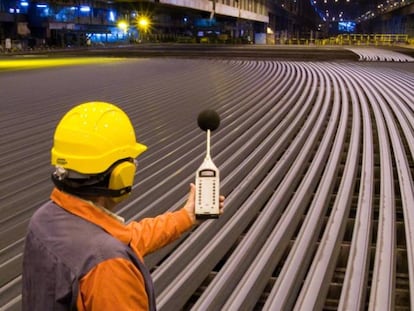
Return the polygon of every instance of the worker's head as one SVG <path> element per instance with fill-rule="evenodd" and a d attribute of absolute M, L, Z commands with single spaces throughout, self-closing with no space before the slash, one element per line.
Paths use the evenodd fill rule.
<path fill-rule="evenodd" d="M 82 197 L 107 197 L 118 203 L 129 195 L 133 184 L 136 167 L 136 157 L 147 149 L 145 145 L 138 143 L 136 139 L 134 129 L 128 116 L 117 106 L 103 102 L 88 102 L 75 107 L 65 114 L 57 126 L 54 136 L 54 142 L 51 152 L 51 163 L 57 168 L 52 175 L 52 179 L 58 189 Z"/>

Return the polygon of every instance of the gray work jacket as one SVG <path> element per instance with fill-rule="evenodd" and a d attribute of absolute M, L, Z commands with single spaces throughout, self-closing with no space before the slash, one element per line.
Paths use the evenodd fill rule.
<path fill-rule="evenodd" d="M 130 248 L 109 234 L 100 227 L 66 211 L 52 202 L 48 202 L 37 210 L 31 219 L 26 237 L 23 264 L 22 305 L 22 311 L 50 311 L 76 310 L 76 303 L 79 280 L 93 268 L 100 263 L 110 258 L 123 258 L 131 261 L 139 270 L 143 276 L 148 297 L 150 310 L 155 310 L 155 298 L 153 286 L 149 271 Z"/>

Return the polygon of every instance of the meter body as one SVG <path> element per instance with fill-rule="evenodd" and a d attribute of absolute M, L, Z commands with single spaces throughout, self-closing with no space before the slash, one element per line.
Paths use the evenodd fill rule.
<path fill-rule="evenodd" d="M 196 218 L 200 219 L 213 218 L 218 218 L 220 214 L 219 198 L 220 190 L 220 185 L 219 171 L 213 162 L 210 155 L 210 148 L 211 132 L 217 129 L 220 124 L 220 118 L 216 111 L 209 109 L 211 110 L 206 110 L 200 113 L 197 120 L 199 127 L 206 132 L 207 136 L 206 145 L 206 155 L 203 162 L 196 172 L 196 183 L 195 210 Z"/>
<path fill-rule="evenodd" d="M 196 188 L 195 211 L 196 217 L 200 219 L 211 218 L 218 218 L 220 213 L 219 202 L 220 184 L 220 180 L 219 171 L 208 155 L 202 164 L 199 168 L 196 173 Z"/>

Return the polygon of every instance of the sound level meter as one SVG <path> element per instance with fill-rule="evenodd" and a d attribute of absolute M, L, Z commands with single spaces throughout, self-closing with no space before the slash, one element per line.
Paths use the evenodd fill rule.
<path fill-rule="evenodd" d="M 218 114 L 212 110 L 207 110 L 199 114 L 198 123 L 201 129 L 207 132 L 207 147 L 205 159 L 196 172 L 196 194 L 195 211 L 196 217 L 200 219 L 207 218 L 218 218 L 220 213 L 219 203 L 220 187 L 220 177 L 219 170 L 212 161 L 210 154 L 210 148 L 211 132 L 218 128 L 220 121 Z"/>

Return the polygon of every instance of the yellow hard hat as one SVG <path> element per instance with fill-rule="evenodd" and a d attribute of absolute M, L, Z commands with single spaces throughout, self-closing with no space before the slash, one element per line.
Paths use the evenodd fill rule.
<path fill-rule="evenodd" d="M 112 164 L 121 159 L 135 158 L 147 149 L 146 146 L 137 142 L 134 129 L 129 118 L 124 111 L 112 104 L 103 102 L 88 102 L 77 106 L 66 113 L 57 126 L 54 136 L 54 143 L 51 152 L 51 161 L 52 165 L 58 166 L 84 174 L 98 174 L 107 170 Z"/>

